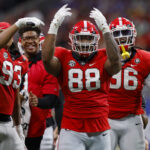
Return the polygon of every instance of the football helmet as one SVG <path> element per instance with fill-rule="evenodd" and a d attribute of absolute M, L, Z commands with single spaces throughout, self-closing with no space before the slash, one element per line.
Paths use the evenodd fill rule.
<path fill-rule="evenodd" d="M 99 35 L 98 31 L 94 25 L 89 21 L 84 20 L 82 21 L 81 21 L 74 25 L 73 28 L 69 34 L 69 38 L 71 42 L 72 48 L 72 50 L 78 53 L 79 55 L 88 56 L 92 53 L 96 51 L 98 48 L 98 42 L 100 38 L 100 33 Z"/>
<path fill-rule="evenodd" d="M 11 26 L 8 22 L 0 22 L 0 30 L 6 29 Z"/>
<path fill-rule="evenodd" d="M 121 45 L 123 45 L 124 46 L 126 50 L 128 50 L 135 45 L 135 38 L 137 34 L 135 27 L 133 23 L 127 19 L 122 17 L 117 17 L 119 18 L 114 19 L 110 24 L 109 26 L 113 36 L 115 39 L 121 50 Z"/>

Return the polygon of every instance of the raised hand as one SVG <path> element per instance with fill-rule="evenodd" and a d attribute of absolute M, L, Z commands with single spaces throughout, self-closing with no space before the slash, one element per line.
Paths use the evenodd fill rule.
<path fill-rule="evenodd" d="M 62 23 L 66 16 L 70 16 L 73 14 L 70 12 L 71 8 L 66 7 L 69 5 L 67 4 L 66 4 L 60 8 L 56 13 L 50 25 L 50 27 L 48 33 L 49 34 L 57 34 L 58 29 L 59 27 Z"/>
<path fill-rule="evenodd" d="M 90 15 L 89 17 L 94 19 L 98 27 L 102 32 L 103 34 L 107 32 L 110 32 L 109 27 L 107 23 L 106 19 L 102 13 L 96 8 L 93 8 L 93 10 L 91 10 Z"/>
<path fill-rule="evenodd" d="M 45 25 L 44 22 L 43 22 L 39 19 L 35 17 L 24 17 L 26 18 L 22 18 L 18 19 L 18 20 L 15 24 L 18 28 L 22 28 L 27 26 L 31 26 L 40 27 L 42 24 L 44 26 Z"/>

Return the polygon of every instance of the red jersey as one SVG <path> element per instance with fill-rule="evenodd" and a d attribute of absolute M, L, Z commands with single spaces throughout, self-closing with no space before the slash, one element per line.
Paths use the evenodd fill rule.
<path fill-rule="evenodd" d="M 78 62 L 73 56 L 71 51 L 64 48 L 58 47 L 57 47 L 55 51 L 55 56 L 60 60 L 62 68 L 61 72 L 58 78 L 60 85 L 65 98 L 64 109 L 63 113 L 62 128 L 65 128 L 81 132 L 95 132 L 104 130 L 109 128 L 109 126 L 107 122 L 108 110 L 108 105 L 107 101 L 108 97 L 108 91 L 110 82 L 109 82 L 111 77 L 109 76 L 104 68 L 104 65 L 107 58 L 106 56 L 106 52 L 103 48 L 103 50 L 99 50 L 95 56 L 93 58 L 83 65 Z M 105 121 L 105 127 L 101 128 L 102 127 L 101 123 Z M 81 125 L 82 120 L 83 124 Z M 77 126 L 73 125 L 76 124 Z"/>
<path fill-rule="evenodd" d="M 24 57 L 19 54 L 17 58 L 11 56 L 11 54 L 4 48 L 0 50 L 0 102 L 1 100 L 0 109 L 0 113 L 8 115 L 12 115 L 13 107 L 14 107 L 14 103 L 16 96 L 16 91 L 19 87 L 21 82 L 21 76 L 27 72 L 27 65 L 28 67 L 27 61 Z"/>
<path fill-rule="evenodd" d="M 142 106 L 141 108 L 142 102 L 142 98 L 141 93 L 143 86 L 145 78 L 147 77 L 150 72 L 150 60 L 149 62 L 150 57 L 150 53 L 143 50 L 142 50 L 136 49 L 138 50 L 134 50 L 129 61 L 125 62 L 124 66 L 123 64 L 122 66 L 122 70 L 118 73 L 112 77 L 110 86 L 109 99 L 109 107 L 110 111 L 109 114 L 109 118 L 114 119 L 121 118 L 126 116 L 129 114 L 136 114 L 138 115 L 143 113 Z"/>
<path fill-rule="evenodd" d="M 44 94 L 53 94 L 57 96 L 58 96 L 59 92 L 59 87 L 57 79 L 53 76 L 47 73 L 42 62 L 41 57 L 40 60 L 36 60 L 29 69 L 28 72 L 28 90 L 29 92 L 32 91 L 32 93 L 36 95 L 38 98 L 42 98 Z M 51 109 L 43 109 L 36 107 L 32 107 L 31 105 L 31 116 L 28 133 L 27 137 L 38 137 L 42 136 L 46 127 L 46 119 L 51 116 L 49 116 L 51 113 Z M 31 62 L 29 59 L 29 67 L 31 63 Z"/>

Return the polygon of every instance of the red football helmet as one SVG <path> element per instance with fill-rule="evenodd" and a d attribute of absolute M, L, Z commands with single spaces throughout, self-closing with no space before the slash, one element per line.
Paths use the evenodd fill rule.
<path fill-rule="evenodd" d="M 6 29 L 11 26 L 8 22 L 0 22 L 0 31 L 2 29 Z"/>
<path fill-rule="evenodd" d="M 127 19 L 122 17 L 117 17 L 119 18 L 114 19 L 110 24 L 109 26 L 113 36 L 114 36 L 115 39 L 121 50 L 121 47 L 119 46 L 124 45 L 125 49 L 127 50 L 134 46 L 135 44 L 135 38 L 137 34 L 136 31 L 135 27 L 133 23 Z"/>
<path fill-rule="evenodd" d="M 90 21 L 82 20 L 84 21 L 81 21 L 74 25 L 73 29 L 72 30 L 69 34 L 69 37 L 71 41 L 72 46 L 72 50 L 76 52 L 81 55 L 85 56 L 89 56 L 92 52 L 95 52 L 98 48 L 98 42 L 100 38 L 100 36 L 97 29 L 96 28 Z"/>

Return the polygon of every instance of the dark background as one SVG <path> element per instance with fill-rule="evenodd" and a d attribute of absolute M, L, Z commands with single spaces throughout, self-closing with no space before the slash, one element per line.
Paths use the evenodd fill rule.
<path fill-rule="evenodd" d="M 33 16 L 37 17 L 45 22 L 46 26 L 45 25 L 42 29 L 45 35 L 49 27 L 51 21 L 56 11 L 64 4 L 68 3 L 72 9 L 73 15 L 69 18 L 68 16 L 65 20 L 59 30 L 57 38 L 57 46 L 63 46 L 67 48 L 71 48 L 68 44 L 69 40 L 68 36 L 71 29 L 74 24 L 81 20 L 89 20 L 95 24 L 94 20 L 89 18 L 89 14 L 93 7 L 97 8 L 103 13 L 106 18 L 108 23 L 117 17 L 125 17 L 133 21 L 135 25 L 137 32 L 136 45 L 150 52 L 150 0 L 0 0 L 0 21 L 6 21 L 12 24 L 18 19 L 22 17 L 29 16 Z M 144 93 L 146 100 L 146 108 L 149 118 L 149 123 L 146 129 L 146 136 L 150 143 L 150 90 L 147 88 L 145 88 Z M 101 38 L 99 45 L 100 47 L 104 47 L 103 39 Z M 18 40 L 16 35 L 14 40 Z"/>
<path fill-rule="evenodd" d="M 99 9 L 104 14 L 106 18 L 108 23 L 109 23 L 114 19 L 117 17 L 125 17 L 131 20 L 132 20 L 136 27 L 137 32 L 136 45 L 141 47 L 147 50 L 148 51 L 150 51 L 150 0 L 0 0 L 0 21 L 9 21 L 7 22 L 13 23 L 19 18 L 26 16 L 35 16 L 39 18 L 44 21 L 47 25 L 43 28 L 43 32 L 46 33 L 48 29 L 50 23 L 56 11 L 63 5 L 67 3 L 68 3 L 71 8 L 73 13 L 72 17 L 68 18 L 66 18 L 59 30 L 59 32 L 57 40 L 57 45 L 60 46 L 64 46 L 68 48 L 68 42 L 65 40 L 69 41 L 68 34 L 74 24 L 79 21 L 83 19 L 89 20 L 95 24 L 94 20 L 91 20 L 91 18 L 89 18 L 89 14 L 93 7 L 95 7 Z M 104 47 L 102 38 L 100 42 L 100 47 Z"/>

